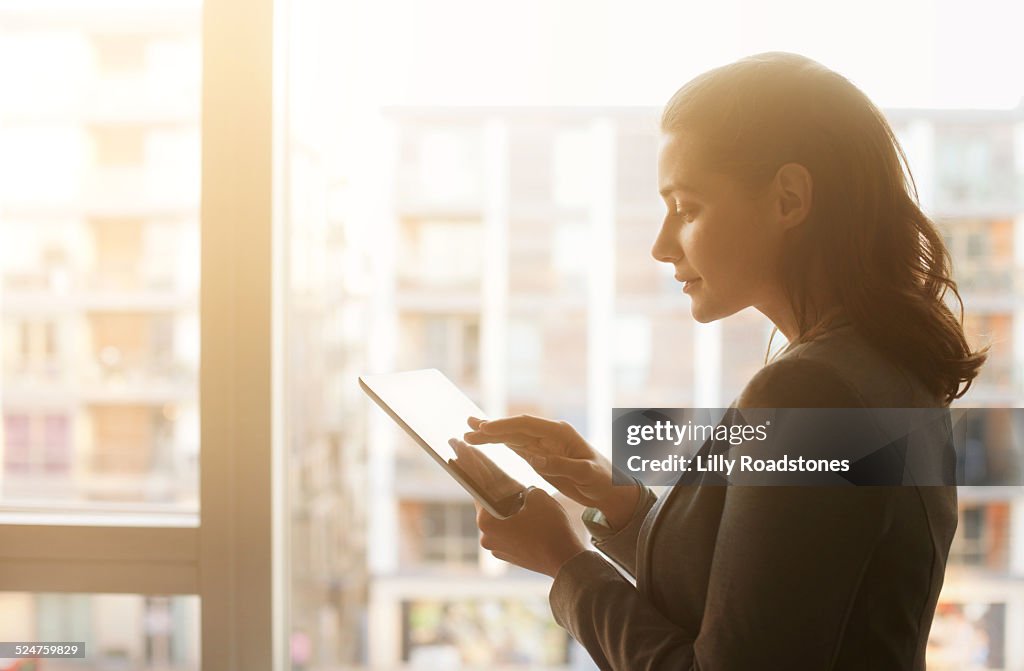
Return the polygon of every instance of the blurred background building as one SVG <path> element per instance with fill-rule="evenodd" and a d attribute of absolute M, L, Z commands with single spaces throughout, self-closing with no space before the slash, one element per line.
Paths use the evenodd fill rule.
<path fill-rule="evenodd" d="M 368 123 L 317 113 L 302 68 L 312 69 L 300 43 L 293 59 L 286 143 L 284 386 L 291 540 L 290 622 L 293 668 L 593 668 L 549 615 L 546 578 L 497 562 L 478 546 L 473 503 L 360 393 L 355 376 L 373 370 L 439 367 L 492 416 L 524 412 L 568 420 L 595 445 L 607 449 L 612 406 L 725 407 L 764 362 L 771 325 L 752 309 L 709 325 L 696 325 L 670 269 L 649 256 L 663 213 L 656 180 L 657 109 L 644 107 L 386 108 Z M 9 66 L 0 73 L 0 349 L 3 353 L 0 504 L 11 508 L 197 510 L 198 244 L 200 9 L 195 3 L 147 2 L 134 7 L 96 2 L 56 12 L 23 5 L 0 9 L 0 55 Z M 989 363 L 960 406 L 1022 406 L 1024 359 L 1024 108 L 1005 111 L 891 109 L 886 112 L 905 145 L 924 207 L 945 234 L 967 310 L 967 332 L 975 342 L 993 342 Z M 1024 497 L 1019 486 L 961 488 L 961 518 L 929 651 L 930 669 L 1024 669 L 1024 570 Z M 198 598 L 151 595 L 0 594 L 0 638 L 87 640 L 94 655 L 86 663 L 46 669 L 197 669 Z M 978 427 L 985 446 L 1021 443 L 1015 426 Z M 371 151 L 346 153 L 355 135 L 366 135 Z"/>
<path fill-rule="evenodd" d="M 151 5 L 113 10 L 104 2 L 59 10 L 0 7 L 0 120 L 0 350 L 2 354 L 0 507 L 85 512 L 95 510 L 194 511 L 197 505 L 198 423 L 198 257 L 200 15 L 197 6 Z M 92 666 L 49 659 L 45 669 L 197 668 L 198 597 L 0 593 L 0 635 L 6 640 L 85 640 Z"/>

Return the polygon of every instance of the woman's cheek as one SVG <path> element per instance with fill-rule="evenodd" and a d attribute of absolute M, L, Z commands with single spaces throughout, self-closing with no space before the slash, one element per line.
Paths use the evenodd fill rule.
<path fill-rule="evenodd" d="M 704 255 L 705 238 L 700 221 L 699 219 L 683 226 L 680 233 L 680 238 L 683 250 L 690 264 L 698 272 L 700 272 L 700 260 Z"/>

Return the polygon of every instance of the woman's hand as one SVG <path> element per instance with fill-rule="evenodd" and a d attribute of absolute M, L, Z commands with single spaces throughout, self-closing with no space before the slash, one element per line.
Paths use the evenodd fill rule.
<path fill-rule="evenodd" d="M 522 456 L 537 472 L 567 497 L 583 505 L 600 509 L 614 529 L 619 529 L 628 522 L 639 500 L 640 488 L 636 485 L 612 485 L 612 464 L 584 440 L 570 423 L 525 415 L 484 421 L 470 416 L 467 421 L 474 430 L 464 434 L 463 439 L 470 444 L 505 444 Z"/>
<path fill-rule="evenodd" d="M 480 450 L 458 439 L 452 438 L 449 443 L 456 455 L 456 459 L 448 461 L 459 468 L 496 500 L 501 500 L 527 489 L 524 485 L 510 476 L 495 464 Z"/>
<path fill-rule="evenodd" d="M 529 488 L 522 510 L 504 520 L 494 517 L 473 500 L 477 509 L 477 524 L 481 532 L 480 545 L 491 552 L 497 558 L 553 578 L 564 563 L 587 548 L 577 536 L 563 507 L 542 489 Z"/>

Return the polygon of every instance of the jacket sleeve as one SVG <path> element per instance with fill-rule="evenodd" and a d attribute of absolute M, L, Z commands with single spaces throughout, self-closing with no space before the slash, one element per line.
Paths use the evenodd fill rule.
<path fill-rule="evenodd" d="M 636 576 L 637 549 L 640 529 L 649 512 L 658 498 L 651 489 L 634 478 L 641 489 L 637 505 L 630 519 L 625 526 L 618 530 L 612 530 L 601 512 L 595 508 L 587 508 L 583 511 L 582 518 L 585 526 L 590 533 L 592 544 L 603 552 L 632 576 Z"/>
<path fill-rule="evenodd" d="M 647 577 L 652 596 L 640 592 L 594 551 L 582 552 L 563 565 L 553 581 L 549 599 L 555 620 L 583 645 L 600 668 L 619 671 L 678 669 L 725 671 L 759 668 L 828 668 L 835 653 L 864 570 L 882 534 L 889 504 L 885 487 L 804 487 L 730 486 L 726 493 L 700 630 L 689 630 L 668 619 L 654 602 L 674 593 L 670 583 L 681 578 L 669 573 Z M 762 370 L 740 398 L 751 407 L 783 407 L 772 390 L 781 389 L 791 407 L 858 407 L 861 401 L 825 366 L 781 361 Z M 672 524 L 671 518 L 658 524 Z"/>
<path fill-rule="evenodd" d="M 700 631 L 688 631 L 665 617 L 661 611 L 594 551 L 579 553 L 560 568 L 551 589 L 550 601 L 555 620 L 580 642 L 601 669 L 620 671 L 676 669 L 726 671 L 765 668 L 822 669 L 830 666 L 846 623 L 846 617 L 874 547 L 879 541 L 888 498 L 884 488 L 837 488 L 733 486 L 727 492 Z M 653 583 L 664 582 L 673 576 L 654 576 Z"/>

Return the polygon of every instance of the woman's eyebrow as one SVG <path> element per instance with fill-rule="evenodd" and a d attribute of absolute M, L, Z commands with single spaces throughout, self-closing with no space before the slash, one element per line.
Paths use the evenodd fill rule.
<path fill-rule="evenodd" d="M 671 193 L 675 191 L 683 191 L 692 193 L 696 195 L 700 194 L 699 190 L 688 184 L 678 183 L 680 184 L 671 184 L 661 189 L 659 192 L 662 197 L 666 197 Z"/>

